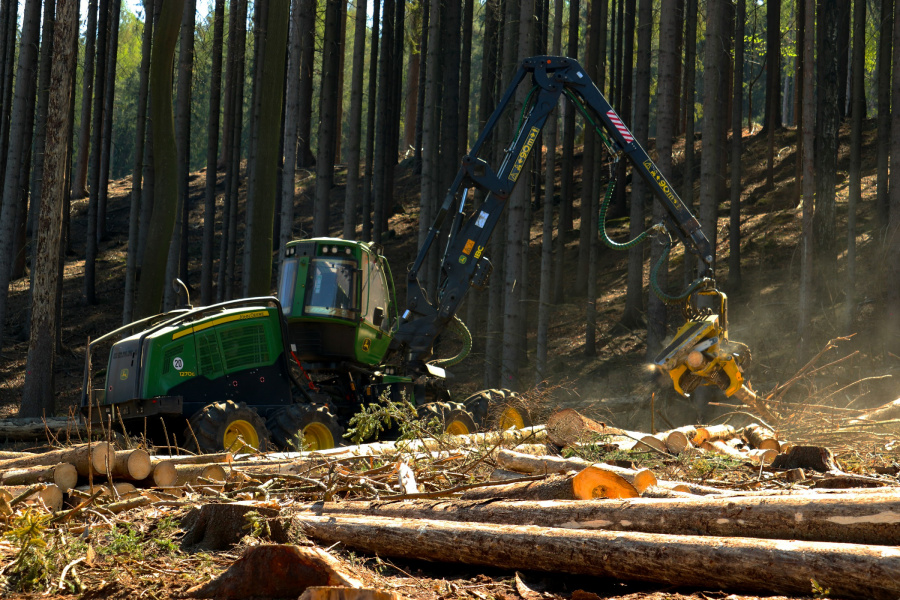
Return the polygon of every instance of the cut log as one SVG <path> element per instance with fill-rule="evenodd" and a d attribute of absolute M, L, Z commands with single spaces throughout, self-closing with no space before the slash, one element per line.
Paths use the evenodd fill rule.
<path fill-rule="evenodd" d="M 765 449 L 760 448 L 748 450 L 744 455 L 749 460 L 757 464 L 771 465 L 779 453 L 775 450 L 770 448 Z"/>
<path fill-rule="evenodd" d="M 502 499 L 533 500 L 569 500 L 578 498 L 573 483 L 574 475 L 555 475 L 539 481 L 526 481 L 475 489 L 464 492 L 461 497 L 469 500 Z"/>
<path fill-rule="evenodd" d="M 791 496 L 701 497 L 664 499 L 638 498 L 618 501 L 608 500 L 543 502 L 525 501 L 502 501 L 487 503 L 458 500 L 418 500 L 370 502 L 356 501 L 308 504 L 302 508 L 321 516 L 348 515 L 379 516 L 406 519 L 425 519 L 521 525 L 540 525 L 550 527 L 729 537 L 745 537 L 900 546 L 900 494 L 806 494 Z"/>
<path fill-rule="evenodd" d="M 591 438 L 603 435 L 623 435 L 623 430 L 612 427 L 608 427 L 605 423 L 594 421 L 580 414 L 575 410 L 570 408 L 557 411 L 547 420 L 547 435 L 551 442 L 557 446 L 562 447 L 575 443 L 587 441 Z"/>
<path fill-rule="evenodd" d="M 201 477 L 205 479 L 210 479 L 224 482 L 227 477 L 225 469 L 221 465 L 211 464 L 176 464 L 169 462 L 161 462 L 154 467 L 152 478 L 155 487 L 178 487 L 187 484 L 196 485 Z"/>
<path fill-rule="evenodd" d="M 716 426 L 700 427 L 696 427 L 696 434 L 693 443 L 698 446 L 705 441 L 713 441 L 729 439 L 736 435 L 736 430 L 731 425 L 714 425 Z"/>
<path fill-rule="evenodd" d="M 891 402 L 868 411 L 851 421 L 851 425 L 861 422 L 883 421 L 900 418 L 900 398 Z"/>
<path fill-rule="evenodd" d="M 199 464 L 222 463 L 230 463 L 234 461 L 233 453 L 228 452 L 223 453 L 194 455 L 158 455 L 150 457 L 153 467 L 162 462 L 174 464 Z"/>
<path fill-rule="evenodd" d="M 900 550 L 894 547 L 797 541 L 685 536 L 623 532 L 591 531 L 517 525 L 494 525 L 424 520 L 409 520 L 380 517 L 320 516 L 301 514 L 294 518 L 309 536 L 325 544 L 341 544 L 379 555 L 446 562 L 496 566 L 505 569 L 527 569 L 664 583 L 670 586 L 747 590 L 788 594 L 810 594 L 810 579 L 837 597 L 877 599 L 895 599 L 900 593 Z"/>
<path fill-rule="evenodd" d="M 649 487 L 641 493 L 641 497 L 648 498 L 687 498 L 694 497 L 695 495 L 685 490 L 679 490 L 666 488 L 658 486 Z"/>
<path fill-rule="evenodd" d="M 835 461 L 832 453 L 828 448 L 816 446 L 802 446 L 798 445 L 790 448 L 787 453 L 779 454 L 770 466 L 774 469 L 793 469 L 797 468 L 810 469 L 821 472 L 838 471 L 839 467 Z"/>
<path fill-rule="evenodd" d="M 115 457 L 111 475 L 115 477 L 139 481 L 147 478 L 150 474 L 152 470 L 150 455 L 145 450 L 139 449 L 115 452 Z"/>
<path fill-rule="evenodd" d="M 780 452 L 780 445 L 774 432 L 771 430 L 758 424 L 754 423 L 743 428 L 741 432 L 742 437 L 754 448 L 759 449 L 773 449 L 776 453 Z"/>
<path fill-rule="evenodd" d="M 0 451 L 0 461 L 17 458 L 23 458 L 32 457 L 37 453 L 33 452 L 27 452 L 5 451 Z"/>
<path fill-rule="evenodd" d="M 306 589 L 298 600 L 403 600 L 403 597 L 397 593 L 371 588 L 356 588 L 340 586 L 314 586 Z"/>
<path fill-rule="evenodd" d="M 746 456 L 731 446 L 719 440 L 715 440 L 711 441 L 705 441 L 700 444 L 700 448 L 706 451 L 715 453 L 724 456 L 738 460 L 749 460 Z"/>
<path fill-rule="evenodd" d="M 678 491 L 685 491 L 695 495 L 709 495 L 713 494 L 720 495 L 729 493 L 731 490 L 689 482 L 659 480 L 655 486 Z"/>
<path fill-rule="evenodd" d="M 107 464 L 111 464 L 112 452 L 111 446 L 105 442 L 96 442 L 89 445 L 85 444 L 38 454 L 33 454 L 26 457 L 14 458 L 0 461 L 0 470 L 14 469 L 41 465 L 50 466 L 65 462 L 74 465 L 81 476 L 87 476 L 92 465 L 94 474 L 105 474 L 107 470 Z"/>
<path fill-rule="evenodd" d="M 657 480 L 654 474 L 645 468 L 637 470 L 603 464 L 595 465 L 581 458 L 539 457 L 530 456 L 514 451 L 501 449 L 496 452 L 496 459 L 499 465 L 505 468 L 523 473 L 536 474 L 563 473 L 570 471 L 580 471 L 593 465 L 618 475 L 634 486 L 638 494 L 648 487 L 656 485 Z"/>
<path fill-rule="evenodd" d="M 300 547 L 292 545 L 262 545 L 248 548 L 241 557 L 215 579 L 187 590 L 187 596 L 194 598 L 214 598 L 228 600 L 240 600 L 253 597 L 276 598 L 296 598 L 311 586 L 340 586 L 359 588 L 363 584 L 346 570 L 340 562 L 325 551 L 317 548 Z"/>
<path fill-rule="evenodd" d="M 655 450 L 661 452 L 667 453 L 668 451 L 666 444 L 666 435 L 661 433 L 662 434 L 650 435 L 642 435 L 638 438 L 639 440 L 632 449 L 636 451 L 648 451 Z"/>
<path fill-rule="evenodd" d="M 504 481 L 514 479 L 518 479 L 522 477 L 521 473 L 516 472 L 498 468 L 493 470 L 489 478 L 490 481 Z"/>
<path fill-rule="evenodd" d="M 97 484 L 94 485 L 93 493 L 100 489 L 104 490 L 100 498 L 107 501 L 110 497 L 117 500 L 129 495 L 136 494 L 137 490 L 134 484 L 127 482 L 114 482 L 111 487 L 109 483 Z M 74 488 L 78 491 L 89 495 L 92 493 L 91 488 L 88 484 Z M 115 488 L 115 494 L 111 491 Z"/>
<path fill-rule="evenodd" d="M 697 434 L 697 430 L 695 426 L 685 426 L 665 432 L 665 441 L 667 450 L 673 454 L 678 454 L 693 445 Z"/>
<path fill-rule="evenodd" d="M 46 485 L 40 490 L 28 497 L 24 502 L 28 504 L 42 503 L 46 508 L 52 512 L 57 512 L 62 508 L 63 498 L 63 493 L 57 485 L 51 483 Z M 9 502 L 27 490 L 29 486 L 5 486 L 0 489 L 0 497 Z"/>
<path fill-rule="evenodd" d="M 0 439 L 21 441 L 38 439 L 47 440 L 48 434 L 66 444 L 71 438 L 79 439 L 87 433 L 86 426 L 82 420 L 63 417 L 58 418 L 13 418 L 0 420 Z"/>
<path fill-rule="evenodd" d="M 37 483 L 54 483 L 65 494 L 77 484 L 78 476 L 76 468 L 68 463 L 60 463 L 52 466 L 45 466 L 41 465 L 17 469 L 13 469 L 0 472 L 0 485 L 27 485 Z"/>
<path fill-rule="evenodd" d="M 284 543 L 288 541 L 288 537 L 278 517 L 280 513 L 277 509 L 258 505 L 252 502 L 236 502 L 225 504 L 206 504 L 190 510 L 181 521 L 181 526 L 186 532 L 181 541 L 182 548 L 189 552 L 204 551 L 218 551 L 231 548 L 250 532 L 246 515 L 251 512 L 257 512 L 268 526 L 269 537 L 273 542 Z"/>

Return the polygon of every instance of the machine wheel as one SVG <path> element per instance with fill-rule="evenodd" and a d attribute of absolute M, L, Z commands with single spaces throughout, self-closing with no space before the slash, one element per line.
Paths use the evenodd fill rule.
<path fill-rule="evenodd" d="M 447 402 L 433 402 L 418 406 L 418 419 L 429 421 L 435 418 L 442 424 L 443 432 L 455 435 L 464 435 L 476 432 L 476 424 L 472 416 L 461 403 Z"/>
<path fill-rule="evenodd" d="M 466 399 L 463 403 L 464 407 L 471 413 L 480 429 L 485 430 L 490 429 L 505 430 L 511 428 L 521 429 L 532 425 L 532 420 L 528 409 L 516 393 L 506 389 L 488 389 L 477 392 Z"/>
<path fill-rule="evenodd" d="M 272 438 L 276 445 L 289 451 L 314 450 L 323 450 L 335 447 L 341 443 L 344 430 L 327 405 L 294 404 L 278 410 L 269 417 L 267 424 L 272 434 Z"/>
<path fill-rule="evenodd" d="M 244 403 L 236 403 L 231 400 L 210 404 L 189 419 L 189 428 L 183 433 L 188 448 L 204 453 L 211 453 L 225 451 L 238 452 L 248 445 L 260 451 L 268 450 L 269 434 L 264 421 L 258 413 Z"/>

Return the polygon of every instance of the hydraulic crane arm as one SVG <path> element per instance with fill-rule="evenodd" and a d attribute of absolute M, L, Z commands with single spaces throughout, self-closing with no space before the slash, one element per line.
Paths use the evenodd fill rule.
<path fill-rule="evenodd" d="M 484 286 L 492 266 L 483 253 L 542 128 L 563 94 L 581 110 L 589 121 L 605 129 L 604 141 L 615 156 L 626 156 L 668 212 L 665 227 L 701 260 L 703 272 L 711 268 L 713 259 L 711 247 L 698 222 L 577 61 L 563 57 L 539 56 L 523 60 L 517 73 L 469 153 L 463 157 L 461 166 L 427 235 L 407 278 L 407 309 L 403 314 L 395 340 L 395 349 L 401 351 L 411 367 L 423 369 L 430 358 L 435 340 L 449 325 L 470 287 Z M 534 86 L 526 103 L 522 122 L 498 169 L 494 170 L 479 154 L 490 134 L 513 99 L 518 87 L 530 75 Z M 431 303 L 419 280 L 420 270 L 448 216 L 452 218 L 448 241 L 442 260 L 436 298 Z M 484 203 L 470 215 L 465 214 L 466 193 L 459 193 L 471 187 L 478 188 L 485 193 Z"/>

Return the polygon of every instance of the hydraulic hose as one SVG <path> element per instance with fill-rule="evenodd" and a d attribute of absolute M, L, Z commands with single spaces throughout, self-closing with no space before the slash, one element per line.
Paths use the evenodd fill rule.
<path fill-rule="evenodd" d="M 444 368 L 453 366 L 466 358 L 472 349 L 473 341 L 471 333 L 463 322 L 455 315 L 448 325 L 447 329 L 460 337 L 463 343 L 461 351 L 455 356 L 447 358 L 437 359 L 430 361 L 432 365 Z"/>

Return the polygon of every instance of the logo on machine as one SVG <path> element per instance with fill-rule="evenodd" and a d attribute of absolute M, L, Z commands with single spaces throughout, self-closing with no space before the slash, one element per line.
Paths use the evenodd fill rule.
<path fill-rule="evenodd" d="M 371 344 L 371 340 L 369 339 L 365 339 L 362 344 L 362 348 L 364 352 L 368 352 L 370 349 Z"/>
<path fill-rule="evenodd" d="M 529 132 L 528 136 L 524 144 L 517 157 L 509 176 L 509 180 L 515 182 L 517 179 L 531 150 L 540 131 L 537 127 L 533 126 Z"/>
<path fill-rule="evenodd" d="M 128 379 L 129 375 L 129 371 L 128 368 L 123 368 L 120 373 L 120 380 L 124 381 Z"/>

